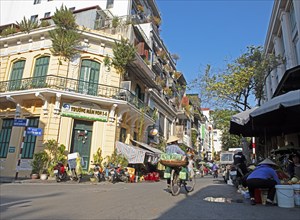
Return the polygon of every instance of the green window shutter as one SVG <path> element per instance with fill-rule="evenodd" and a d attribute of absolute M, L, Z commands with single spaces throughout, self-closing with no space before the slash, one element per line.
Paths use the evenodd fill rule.
<path fill-rule="evenodd" d="M 12 69 L 10 77 L 10 81 L 11 81 L 9 85 L 9 90 L 16 90 L 20 89 L 21 85 L 21 81 L 23 76 L 24 66 L 25 66 L 25 62 L 23 59 L 22 61 L 18 61 L 14 63 Z"/>
<path fill-rule="evenodd" d="M 13 124 L 14 119 L 3 119 L 2 128 L 0 132 L 0 158 L 6 158 L 7 156 L 9 145 L 11 135 Z"/>
<path fill-rule="evenodd" d="M 92 95 L 97 95 L 98 85 L 100 70 L 100 64 L 97 62 L 90 60 L 83 60 L 81 66 L 79 81 L 79 92 L 82 93 Z"/>
<path fill-rule="evenodd" d="M 34 72 L 33 77 L 35 77 L 32 82 L 32 85 L 34 88 L 43 87 L 45 86 L 46 77 L 48 70 L 49 63 L 50 57 L 41 57 L 36 60 Z"/>
<path fill-rule="evenodd" d="M 32 159 L 33 157 L 36 141 L 36 136 L 30 135 L 26 135 L 25 140 L 24 138 L 24 143 L 21 158 L 24 159 Z M 38 128 L 39 122 L 39 118 L 28 118 L 29 120 L 28 127 L 31 127 Z"/>
<path fill-rule="evenodd" d="M 36 61 L 34 72 L 34 77 L 44 76 L 48 75 L 47 74 L 49 63 L 50 57 L 40 57 L 42 58 L 38 58 Z"/>

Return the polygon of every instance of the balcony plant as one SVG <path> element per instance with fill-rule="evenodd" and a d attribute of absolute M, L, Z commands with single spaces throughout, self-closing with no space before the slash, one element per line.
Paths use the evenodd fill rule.
<path fill-rule="evenodd" d="M 137 9 L 139 13 L 143 13 L 144 12 L 144 8 L 143 5 L 139 4 L 138 6 L 137 4 Z"/>
<path fill-rule="evenodd" d="M 117 28 L 118 27 L 120 23 L 120 19 L 118 17 L 114 16 L 112 20 L 112 26 L 113 28 Z"/>
<path fill-rule="evenodd" d="M 129 40 L 122 37 L 120 42 L 115 41 L 115 43 L 113 46 L 113 56 L 111 64 L 122 77 L 125 73 L 127 69 L 129 63 L 133 62 L 135 59 L 135 55 L 136 51 L 134 46 L 133 45 L 129 43 Z"/>
<path fill-rule="evenodd" d="M 159 17 L 155 16 L 154 15 L 153 20 L 154 23 L 158 28 L 161 24 L 161 19 Z"/>
<path fill-rule="evenodd" d="M 21 32 L 31 33 L 29 32 L 32 30 L 38 28 L 38 24 L 37 22 L 30 19 L 26 19 L 24 15 L 22 22 L 21 20 L 21 22 L 16 22 L 19 27 Z"/>

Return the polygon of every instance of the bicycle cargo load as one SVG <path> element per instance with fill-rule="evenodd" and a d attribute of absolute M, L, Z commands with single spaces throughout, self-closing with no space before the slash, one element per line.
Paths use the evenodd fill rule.
<path fill-rule="evenodd" d="M 188 161 L 185 156 L 183 156 L 179 154 L 174 153 L 172 154 L 161 154 L 160 161 L 161 164 L 165 166 L 172 167 L 186 166 L 188 165 Z"/>

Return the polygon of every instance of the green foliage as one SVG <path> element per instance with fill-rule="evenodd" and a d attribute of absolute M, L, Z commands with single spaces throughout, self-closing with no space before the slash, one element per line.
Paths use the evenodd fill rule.
<path fill-rule="evenodd" d="M 237 113 L 237 111 L 227 110 L 216 110 L 211 113 L 211 116 L 214 122 L 214 128 L 222 130 L 222 140 L 221 138 L 222 144 L 222 150 L 228 150 L 228 148 L 240 147 L 240 137 L 236 135 L 231 135 L 229 132 L 229 131 L 231 116 Z"/>
<path fill-rule="evenodd" d="M 47 164 L 49 160 L 49 156 L 48 155 L 45 151 L 41 151 L 34 154 L 33 159 L 31 162 L 32 170 L 32 174 L 40 174 L 44 172 L 47 168 Z"/>
<path fill-rule="evenodd" d="M 7 36 L 18 32 L 16 28 L 12 26 L 9 27 L 5 29 L 1 32 L 1 36 L 7 37 L 5 36 Z"/>
<path fill-rule="evenodd" d="M 120 23 L 120 19 L 117 17 L 113 17 L 112 22 L 112 26 L 113 28 L 117 28 L 118 27 Z"/>
<path fill-rule="evenodd" d="M 42 20 L 39 26 L 40 27 L 46 27 L 51 25 L 49 21 Z"/>
<path fill-rule="evenodd" d="M 197 130 L 192 129 L 191 132 L 191 137 L 192 147 L 195 147 L 196 146 L 197 138 L 198 135 Z"/>
<path fill-rule="evenodd" d="M 102 152 L 101 148 L 98 148 L 97 152 L 94 154 L 93 155 L 93 160 L 94 164 L 98 164 L 102 167 L 103 158 L 102 156 Z"/>
<path fill-rule="evenodd" d="M 158 138 L 159 140 L 159 142 L 156 146 L 156 148 L 164 152 L 165 152 L 167 144 L 166 145 L 166 141 L 163 136 L 160 135 Z"/>
<path fill-rule="evenodd" d="M 44 143 L 44 151 L 48 153 L 49 158 L 47 162 L 46 168 L 49 174 L 52 175 L 53 173 L 54 166 L 60 161 L 61 162 L 64 164 L 66 164 L 67 160 L 66 153 L 66 147 L 62 144 L 59 145 L 57 141 L 55 140 L 48 140 L 48 141 Z"/>
<path fill-rule="evenodd" d="M 60 10 L 56 9 L 56 11 L 53 17 L 52 18 L 56 26 L 57 27 L 53 30 L 49 31 L 49 34 L 52 41 L 52 46 L 51 51 L 53 55 L 57 56 L 64 57 L 65 60 L 69 60 L 78 53 L 78 51 L 75 47 L 79 46 L 80 38 L 80 33 L 78 33 L 77 28 L 78 27 L 76 23 L 75 18 L 72 12 L 65 7 L 61 6 Z"/>
<path fill-rule="evenodd" d="M 115 149 L 111 156 L 109 156 L 105 157 L 106 160 L 108 164 L 112 164 L 116 165 L 120 164 L 123 167 L 127 167 L 128 165 L 128 161 L 123 155 L 119 154 L 118 155 L 116 150 Z"/>
<path fill-rule="evenodd" d="M 16 23 L 19 27 L 21 32 L 25 32 L 30 33 L 30 31 L 38 27 L 38 25 L 37 21 L 33 21 L 29 19 L 26 19 L 24 15 L 22 22 L 21 20 L 21 22 L 16 22 Z"/>
<path fill-rule="evenodd" d="M 194 80 L 193 84 L 199 86 L 202 99 L 207 103 L 212 103 L 208 100 L 212 100 L 221 106 L 230 106 L 234 109 L 242 111 L 251 108 L 250 99 L 255 97 L 259 103 L 263 96 L 263 86 L 266 75 L 270 73 L 270 71 L 282 62 L 282 58 L 264 54 L 262 47 L 248 46 L 246 52 L 232 62 L 228 64 L 226 70 L 218 73 L 212 74 L 210 65 L 208 65 L 203 76 L 199 79 Z"/>
<path fill-rule="evenodd" d="M 135 58 L 135 49 L 133 45 L 129 43 L 128 39 L 121 38 L 121 42 L 118 42 L 116 41 L 113 47 L 113 52 L 114 56 L 112 59 L 112 63 L 111 63 L 117 71 L 118 73 L 123 75 L 126 71 L 126 69 L 129 63 L 133 62 Z"/>

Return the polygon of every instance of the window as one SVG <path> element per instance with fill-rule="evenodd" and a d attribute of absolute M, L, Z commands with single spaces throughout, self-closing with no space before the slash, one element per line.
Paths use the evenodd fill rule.
<path fill-rule="evenodd" d="M 44 18 L 46 18 L 50 17 L 51 12 L 47 12 L 44 14 Z"/>
<path fill-rule="evenodd" d="M 35 77 L 32 84 L 33 84 L 35 88 L 38 87 L 44 87 L 45 81 L 46 81 L 46 77 L 48 70 L 49 63 L 50 57 L 46 56 L 48 57 L 41 57 L 37 59 L 36 59 L 34 72 L 33 77 Z"/>
<path fill-rule="evenodd" d="M 113 8 L 114 2 L 114 0 L 107 0 L 107 2 L 106 9 Z"/>
<path fill-rule="evenodd" d="M 290 20 L 292 33 L 293 33 L 296 27 L 296 23 L 295 12 L 293 5 L 291 5 L 290 12 Z"/>
<path fill-rule="evenodd" d="M 37 22 L 38 16 L 39 15 L 32 15 L 30 19 L 30 21 L 34 23 L 35 22 Z"/>
<path fill-rule="evenodd" d="M 22 80 L 23 73 L 25 64 L 25 60 L 21 60 L 14 63 L 12 69 L 10 76 L 9 90 L 16 90 L 20 89 Z"/>
<path fill-rule="evenodd" d="M 40 4 L 41 2 L 41 0 L 34 0 L 34 4 L 33 2 L 34 6 L 36 4 Z"/>
<path fill-rule="evenodd" d="M 100 63 L 97 62 L 92 60 L 83 60 L 81 64 L 80 74 L 79 83 L 79 92 L 85 94 L 93 95 L 97 95 L 98 88 L 98 84 L 100 71 Z"/>
<path fill-rule="evenodd" d="M 121 128 L 120 133 L 119 141 L 125 143 L 126 137 L 126 129 L 125 128 Z"/>
<path fill-rule="evenodd" d="M 0 132 L 0 158 L 6 158 L 7 156 L 9 145 L 9 143 L 11 135 L 12 128 L 14 120 L 15 119 L 3 119 L 2 128 Z"/>
<path fill-rule="evenodd" d="M 33 157 L 35 146 L 36 140 L 36 136 L 30 135 L 26 135 L 23 145 L 23 148 L 21 158 L 24 159 L 32 159 Z M 39 118 L 28 118 L 29 122 L 28 123 L 28 127 L 32 127 L 37 128 L 39 124 Z"/>

